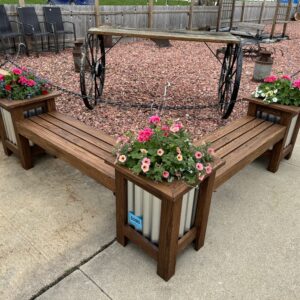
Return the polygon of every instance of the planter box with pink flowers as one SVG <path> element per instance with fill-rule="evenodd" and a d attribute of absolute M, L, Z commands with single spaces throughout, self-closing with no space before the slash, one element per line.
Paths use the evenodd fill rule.
<path fill-rule="evenodd" d="M 175 274 L 176 255 L 191 243 L 195 241 L 195 249 L 198 250 L 203 246 L 216 170 L 224 163 L 213 156 L 214 150 L 207 145 L 203 144 L 197 147 L 192 144 L 186 131 L 181 123 L 169 121 L 164 122 L 157 116 L 151 116 L 147 127 L 139 131 L 138 136 L 130 132 L 119 138 L 116 148 L 117 165 L 112 162 L 107 162 L 114 165 L 116 170 L 116 192 L 117 238 L 118 242 L 125 246 L 129 240 L 140 246 L 144 251 L 157 260 L 157 272 L 164 280 L 168 280 Z"/>

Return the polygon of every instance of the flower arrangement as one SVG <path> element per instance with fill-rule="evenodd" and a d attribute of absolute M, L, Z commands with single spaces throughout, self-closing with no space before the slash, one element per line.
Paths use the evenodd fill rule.
<path fill-rule="evenodd" d="M 50 88 L 46 81 L 39 78 L 35 76 L 31 73 L 25 68 L 14 68 L 6 75 L 0 74 L 0 98 L 5 98 L 13 100 L 21 100 L 31 98 L 35 96 L 41 95 L 45 95 L 49 93 Z"/>
<path fill-rule="evenodd" d="M 159 116 L 155 115 L 149 118 L 149 125 L 136 134 L 132 132 L 128 132 L 123 136 L 119 137 L 115 148 L 116 160 L 117 163 L 129 168 L 136 174 L 142 174 L 155 181 L 161 181 L 165 180 L 171 182 L 178 178 L 184 180 L 189 184 L 193 185 L 197 184 L 198 180 L 202 181 L 206 175 L 212 173 L 212 167 L 211 163 L 213 160 L 214 150 L 206 144 L 196 147 L 191 142 L 188 134 L 180 121 L 170 121 L 163 122 Z"/>
<path fill-rule="evenodd" d="M 258 86 L 255 91 L 252 95 L 256 98 L 262 98 L 264 102 L 269 103 L 275 103 L 279 104 L 288 105 L 300 106 L 300 79 L 294 80 L 288 75 L 284 75 L 280 77 L 272 75 L 265 78 L 263 83 Z"/>

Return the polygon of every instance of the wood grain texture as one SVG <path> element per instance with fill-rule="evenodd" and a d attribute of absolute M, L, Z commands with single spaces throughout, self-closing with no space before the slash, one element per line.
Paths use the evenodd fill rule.
<path fill-rule="evenodd" d="M 69 131 L 65 131 L 52 123 L 48 122 L 43 118 L 39 117 L 33 117 L 33 118 L 21 121 L 18 124 L 18 132 L 23 136 L 32 141 L 51 154 L 66 161 L 73 166 L 113 191 L 115 190 L 115 175 L 114 168 L 106 164 L 104 160 L 105 158 L 109 158 L 109 152 L 102 149 L 107 147 L 109 145 L 105 142 L 103 147 L 98 147 L 93 144 L 86 141 L 86 133 L 84 133 L 84 138 L 81 138 L 78 131 L 76 135 L 72 135 Z M 81 128 L 81 122 L 74 120 L 71 125 L 75 127 L 76 123 L 78 123 L 78 128 Z M 54 115 L 58 116 L 59 112 Z M 101 133 L 102 138 L 104 134 Z"/>
<path fill-rule="evenodd" d="M 54 99 L 59 96 L 60 96 L 60 93 L 58 92 L 52 92 L 47 95 L 43 95 L 35 97 L 31 99 L 21 100 L 16 100 L 0 99 L 0 106 L 4 108 L 9 111 L 10 111 L 18 107 L 22 107 L 32 105 L 30 104 L 35 104 L 43 102 L 45 102 L 50 99 Z"/>
<path fill-rule="evenodd" d="M 179 234 L 180 218 L 182 202 L 182 198 L 181 198 L 174 202 L 172 201 L 162 201 L 161 214 L 160 227 L 159 244 L 158 257 L 157 274 L 167 281 L 175 274 L 176 263 L 176 259 L 178 247 L 178 238 Z"/>
<path fill-rule="evenodd" d="M 126 180 L 122 174 L 116 171 L 115 175 L 116 193 L 115 191 L 116 197 L 116 230 L 117 240 L 121 245 L 126 246 L 128 242 L 128 240 L 126 236 L 125 235 L 125 226 L 127 226 L 127 209 L 128 205 L 127 196 L 127 184 Z"/>
<path fill-rule="evenodd" d="M 185 41 L 203 42 L 222 43 L 240 44 L 240 39 L 226 32 L 213 32 L 177 31 L 179 32 L 171 31 L 159 31 L 147 30 L 145 29 L 141 30 L 129 28 L 117 28 L 106 26 L 102 26 L 95 28 L 91 28 L 87 31 L 91 34 L 120 36 L 129 37 L 143 38 L 152 39 L 163 39 Z"/>

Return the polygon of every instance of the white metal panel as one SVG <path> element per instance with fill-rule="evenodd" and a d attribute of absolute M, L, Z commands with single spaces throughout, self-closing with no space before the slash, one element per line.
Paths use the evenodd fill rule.
<path fill-rule="evenodd" d="M 143 235 L 147 237 L 150 237 L 151 232 L 152 214 L 152 206 L 153 196 L 148 192 L 144 190 L 143 195 Z"/>
<path fill-rule="evenodd" d="M 8 111 L 2 108 L 1 109 L 2 115 L 6 133 L 8 140 L 14 144 L 17 144 L 16 140 L 16 136 L 15 132 L 11 115 Z"/>
<path fill-rule="evenodd" d="M 182 237 L 184 233 L 185 224 L 186 218 L 187 207 L 188 199 L 188 193 L 186 193 L 183 197 L 182 202 L 181 213 L 180 220 L 179 237 Z"/>
<path fill-rule="evenodd" d="M 127 189 L 128 205 L 128 212 L 132 212 L 134 208 L 133 206 L 134 202 L 134 185 L 131 181 L 127 181 Z"/>
<path fill-rule="evenodd" d="M 298 115 L 297 115 L 293 117 L 291 123 L 288 133 L 287 138 L 285 144 L 285 146 L 283 147 L 285 147 L 291 143 L 292 138 L 295 127 L 298 119 Z"/>
<path fill-rule="evenodd" d="M 195 188 L 191 189 L 188 194 L 188 199 L 186 215 L 185 226 L 185 232 L 188 232 L 186 231 L 190 230 L 192 223 L 192 216 L 194 204 L 195 198 Z"/>
<path fill-rule="evenodd" d="M 136 185 L 135 184 L 134 193 L 134 212 L 136 216 L 142 216 L 143 210 L 143 189 Z"/>
<path fill-rule="evenodd" d="M 158 198 L 154 196 L 153 195 L 152 208 L 152 217 L 151 236 L 151 241 L 155 243 L 158 243 L 159 239 L 160 225 L 161 207 L 161 200 Z"/>

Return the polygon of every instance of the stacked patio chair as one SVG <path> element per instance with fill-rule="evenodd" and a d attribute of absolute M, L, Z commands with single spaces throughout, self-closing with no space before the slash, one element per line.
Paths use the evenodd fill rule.
<path fill-rule="evenodd" d="M 50 50 L 50 38 L 52 37 L 53 39 L 55 51 L 58 52 L 58 48 L 57 46 L 55 34 L 52 32 L 44 31 L 43 32 L 40 24 L 44 24 L 45 29 L 48 24 L 45 22 L 41 22 L 39 21 L 36 13 L 34 7 L 18 7 L 17 10 L 20 22 L 21 22 L 24 36 L 28 37 L 32 38 L 31 39 L 34 43 L 34 49 L 38 57 L 39 50 L 38 52 L 38 40 L 42 41 L 41 42 L 41 46 L 42 52 L 44 49 L 44 38 L 48 39 L 47 40 L 48 46 L 48 50 Z"/>
<path fill-rule="evenodd" d="M 11 48 L 11 43 L 12 43 L 14 50 L 17 51 L 16 43 L 17 39 L 20 43 L 24 43 L 26 50 L 27 55 L 28 55 L 28 51 L 25 39 L 22 31 L 19 30 L 20 24 L 19 22 L 15 21 L 9 20 L 4 5 L 0 5 L 0 46 L 4 51 L 7 50 Z M 17 24 L 17 30 L 15 33 L 12 28 L 11 23 L 13 23 Z"/>
<path fill-rule="evenodd" d="M 43 7 L 44 16 L 46 23 L 46 31 L 50 33 L 54 33 L 56 38 L 57 46 L 58 46 L 59 37 L 62 36 L 63 38 L 63 49 L 65 49 L 65 40 L 66 35 L 71 34 L 73 35 L 74 39 L 75 42 L 76 40 L 76 34 L 75 27 L 74 23 L 67 21 L 63 21 L 62 18 L 61 9 L 58 7 Z M 69 24 L 72 25 L 72 30 L 69 30 L 65 29 L 65 24 Z"/>

